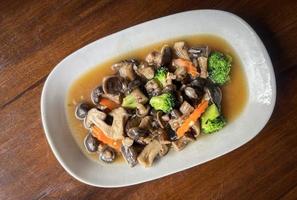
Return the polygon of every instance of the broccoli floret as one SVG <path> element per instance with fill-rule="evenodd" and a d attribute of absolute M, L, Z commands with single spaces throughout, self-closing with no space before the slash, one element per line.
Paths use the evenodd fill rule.
<path fill-rule="evenodd" d="M 228 55 L 224 55 L 223 53 L 219 52 L 212 52 L 208 60 L 208 69 L 209 77 L 213 82 L 217 84 L 222 85 L 230 80 L 230 75 L 231 67 L 232 57 Z"/>
<path fill-rule="evenodd" d="M 127 95 L 124 99 L 123 97 L 122 107 L 134 109 L 136 108 L 138 103 L 137 100 L 133 94 L 131 94 Z"/>
<path fill-rule="evenodd" d="M 166 82 L 168 70 L 164 67 L 160 67 L 159 70 L 158 68 L 155 74 L 154 79 L 162 86 L 166 85 Z"/>
<path fill-rule="evenodd" d="M 164 94 L 157 96 L 152 97 L 149 102 L 152 107 L 156 110 L 160 110 L 166 113 L 170 112 L 173 108 L 175 105 L 175 100 L 174 96 L 170 93 L 164 93 Z"/>
<path fill-rule="evenodd" d="M 214 104 L 210 105 L 201 117 L 201 127 L 203 132 L 207 134 L 209 134 L 218 131 L 223 128 L 226 124 L 226 121 L 222 115 L 220 115 L 219 111 L 216 105 Z"/>

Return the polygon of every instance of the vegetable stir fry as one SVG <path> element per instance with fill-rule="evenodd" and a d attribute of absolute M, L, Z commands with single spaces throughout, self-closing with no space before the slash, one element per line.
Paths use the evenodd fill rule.
<path fill-rule="evenodd" d="M 150 167 L 156 159 L 165 156 L 171 148 L 179 152 L 189 143 L 199 139 L 199 134 L 212 134 L 222 129 L 227 123 L 221 111 L 222 93 L 220 87 L 229 82 L 232 63 L 232 57 L 222 52 L 213 51 L 207 46 L 201 46 L 189 47 L 183 40 L 175 43 L 172 47 L 165 45 L 158 51 L 153 51 L 146 56 L 144 60 L 131 59 L 122 61 L 111 66 L 115 73 L 104 78 L 101 85 L 93 89 L 91 95 L 92 105 L 82 102 L 76 106 L 75 115 L 77 119 L 81 120 L 88 133 L 84 141 L 85 148 L 90 152 L 98 154 L 99 159 L 107 163 L 112 163 L 120 153 L 130 167 L 140 164 L 145 167 Z"/>

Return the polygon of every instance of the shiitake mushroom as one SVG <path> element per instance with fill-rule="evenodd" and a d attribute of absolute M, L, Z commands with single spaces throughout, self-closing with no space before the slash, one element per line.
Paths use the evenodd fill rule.
<path fill-rule="evenodd" d="M 91 107 L 88 103 L 82 102 L 84 103 L 80 103 L 76 106 L 75 113 L 75 117 L 80 120 L 82 120 L 86 117 L 88 112 L 91 108 Z"/>
<path fill-rule="evenodd" d="M 100 142 L 90 133 L 88 133 L 84 140 L 84 144 L 87 151 L 90 152 L 95 152 L 99 149 L 98 148 Z"/>

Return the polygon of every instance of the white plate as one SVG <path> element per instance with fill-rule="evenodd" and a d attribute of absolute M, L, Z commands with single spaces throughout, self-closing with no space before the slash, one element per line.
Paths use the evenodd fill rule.
<path fill-rule="evenodd" d="M 135 184 L 155 179 L 190 168 L 225 154 L 239 147 L 255 137 L 266 124 L 272 113 L 275 103 L 276 92 L 274 71 L 268 54 L 263 44 L 253 29 L 243 20 L 234 14 L 216 10 L 196 10 L 172 15 L 143 23 L 132 27 L 98 40 L 78 50 L 67 57 L 57 65 L 48 77 L 44 86 L 41 99 L 41 109 L 42 121 L 46 137 L 55 156 L 66 171 L 78 180 L 90 185 L 102 187 L 117 187 Z M 247 75 L 249 95 L 247 104 L 242 114 L 233 122 L 217 134 L 202 138 L 179 153 L 171 151 L 170 155 L 164 157 L 161 162 L 157 162 L 152 168 L 145 169 L 140 166 L 131 168 L 124 164 L 101 165 L 85 157 L 74 140 L 67 125 L 65 104 L 67 91 L 72 82 L 89 69 L 103 61 L 131 50 L 136 49 L 164 40 L 181 36 L 199 34 L 215 34 L 225 39 L 235 50 L 243 63 L 244 71 Z"/>

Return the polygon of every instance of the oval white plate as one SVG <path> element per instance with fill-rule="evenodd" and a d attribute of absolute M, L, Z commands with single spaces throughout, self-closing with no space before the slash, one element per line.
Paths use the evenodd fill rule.
<path fill-rule="evenodd" d="M 271 115 L 274 107 L 276 94 L 275 79 L 273 68 L 268 54 L 263 44 L 255 32 L 247 23 L 237 16 L 230 13 L 216 10 L 195 10 L 172 15 L 143 23 L 132 27 L 98 40 L 78 50 L 67 57 L 57 65 L 48 77 L 44 86 L 41 99 L 41 113 L 43 126 L 47 139 L 54 154 L 65 170 L 78 180 L 87 184 L 102 187 L 117 187 L 135 184 L 159 178 L 200 164 L 225 154 L 241 146 L 253 138 L 264 127 Z M 179 153 L 171 151 L 169 155 L 163 158 L 151 168 L 145 169 L 140 166 L 130 168 L 125 164 L 101 165 L 86 158 L 75 142 L 71 134 L 66 121 L 65 102 L 68 89 L 72 82 L 89 69 L 103 61 L 131 50 L 136 49 L 164 40 L 181 36 L 207 33 L 217 35 L 223 38 L 235 49 L 243 64 L 245 73 L 247 74 L 249 95 L 247 104 L 242 114 L 219 133 L 203 137 Z"/>

